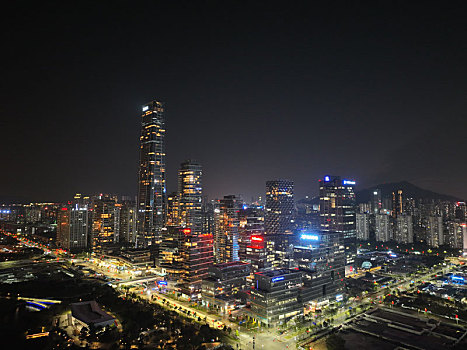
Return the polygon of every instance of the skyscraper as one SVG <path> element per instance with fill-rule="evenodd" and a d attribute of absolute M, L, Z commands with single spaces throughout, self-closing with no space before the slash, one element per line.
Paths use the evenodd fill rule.
<path fill-rule="evenodd" d="M 376 221 L 375 227 L 375 231 L 376 241 L 379 242 L 387 242 L 391 240 L 392 238 L 392 228 L 391 224 L 390 215 L 386 213 L 378 213 L 380 214 L 376 214 L 375 223 Z"/>
<path fill-rule="evenodd" d="M 426 237 L 428 246 L 436 248 L 444 244 L 444 231 L 443 220 L 442 216 L 429 216 L 428 218 L 427 233 Z"/>
<path fill-rule="evenodd" d="M 140 161 L 139 178 L 138 201 L 138 235 L 137 246 L 144 247 L 159 242 L 161 230 L 165 224 L 165 199 L 166 195 L 165 160 L 165 107 L 163 102 L 153 100 L 142 107 L 142 124 L 140 142 Z"/>
<path fill-rule="evenodd" d="M 337 232 L 342 236 L 345 247 L 346 257 L 346 265 L 353 265 L 356 255 L 356 219 L 355 206 L 356 206 L 354 189 L 355 181 L 342 179 L 338 176 L 324 176 L 324 178 L 319 180 L 320 192 L 320 207 L 321 229 L 324 232 Z"/>
<path fill-rule="evenodd" d="M 396 192 L 392 192 L 392 214 L 395 219 L 398 216 L 403 214 L 404 210 L 403 205 L 403 192 L 401 189 Z"/>
<path fill-rule="evenodd" d="M 399 243 L 407 244 L 408 243 L 413 243 L 413 224 L 412 217 L 411 215 L 401 214 L 403 215 L 398 215 L 396 221 L 395 240 Z"/>
<path fill-rule="evenodd" d="M 370 225 L 370 214 L 368 213 L 357 213 L 356 216 L 356 230 L 357 238 L 360 240 L 369 240 L 370 236 L 369 237 Z"/>
<path fill-rule="evenodd" d="M 294 185 L 292 181 L 286 180 L 275 180 L 266 182 L 266 200 L 265 223 L 265 235 L 277 235 L 289 233 L 293 230 L 294 206 Z"/>
<path fill-rule="evenodd" d="M 119 208 L 116 206 L 117 202 L 116 196 L 101 194 L 93 198 L 92 211 L 92 222 L 91 245 L 93 252 L 99 252 L 111 247 L 118 241 L 119 231 Z"/>
<path fill-rule="evenodd" d="M 200 234 L 202 230 L 203 219 L 202 212 L 202 167 L 199 163 L 189 160 L 183 163 L 182 162 L 179 172 L 178 184 L 179 190 L 179 203 L 180 223 L 182 227 L 190 228 L 193 234 Z"/>
<path fill-rule="evenodd" d="M 214 252 L 216 263 L 222 263 L 235 261 L 239 261 L 239 220 L 238 213 L 241 207 L 241 203 L 239 199 L 233 195 L 229 195 L 217 201 L 214 211 L 215 230 L 214 245 Z"/>

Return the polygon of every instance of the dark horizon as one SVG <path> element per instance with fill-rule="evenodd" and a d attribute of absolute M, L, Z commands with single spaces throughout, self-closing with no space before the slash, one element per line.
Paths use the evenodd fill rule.
<path fill-rule="evenodd" d="M 291 4 L 287 7 L 275 7 L 269 3 L 216 4 L 211 2 L 172 4 L 145 2 L 130 4 L 80 3 L 71 8 L 65 4 L 9 8 L 3 25 L 6 39 L 0 129 L 3 154 L 0 176 L 0 196 L 20 196 L 34 201 L 69 200 L 75 192 L 90 194 L 104 192 L 135 196 L 137 189 L 141 105 L 153 99 L 165 101 L 167 110 L 167 173 L 168 193 L 176 190 L 178 166 L 186 159 L 197 159 L 204 167 L 203 192 L 211 199 L 230 194 L 242 194 L 246 200 L 265 193 L 265 181 L 284 177 L 295 182 L 296 199 L 318 194 L 318 178 L 328 174 L 356 179 L 358 190 L 378 184 L 405 180 L 426 189 L 467 199 L 465 122 L 467 79 L 467 31 L 464 2 L 410 4 L 396 1 L 384 3 Z"/>

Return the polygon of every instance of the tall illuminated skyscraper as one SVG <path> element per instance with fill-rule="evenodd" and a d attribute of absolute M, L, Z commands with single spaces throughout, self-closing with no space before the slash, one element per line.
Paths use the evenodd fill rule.
<path fill-rule="evenodd" d="M 146 104 L 142 107 L 142 124 L 140 142 L 140 161 L 139 178 L 138 201 L 138 232 L 137 247 L 146 247 L 160 241 L 160 234 L 162 229 L 165 224 L 166 209 L 165 202 L 166 195 L 165 158 L 165 117 L 164 119 L 165 108 L 164 103 L 159 101 L 154 100 Z"/>
<path fill-rule="evenodd" d="M 342 179 L 338 176 L 327 176 L 319 180 L 320 192 L 320 207 L 321 229 L 324 232 L 337 232 L 344 240 L 346 260 L 346 265 L 354 265 L 356 254 L 356 216 L 355 207 L 356 203 L 354 189 L 355 181 L 351 180 Z"/>
<path fill-rule="evenodd" d="M 202 167 L 199 163 L 189 160 L 181 164 L 179 172 L 179 217 L 181 226 L 184 227 L 190 228 L 193 234 L 200 234 L 202 230 Z"/>

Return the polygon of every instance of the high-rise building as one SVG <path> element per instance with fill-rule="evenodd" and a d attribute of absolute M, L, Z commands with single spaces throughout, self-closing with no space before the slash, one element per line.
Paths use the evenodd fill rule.
<path fill-rule="evenodd" d="M 70 211 L 68 206 L 64 206 L 60 208 L 57 214 L 57 246 L 65 250 L 69 250 L 70 242 Z"/>
<path fill-rule="evenodd" d="M 139 185 L 138 194 L 138 230 L 137 247 L 145 247 L 159 242 L 161 231 L 165 224 L 166 219 L 165 214 L 166 206 L 165 202 L 166 194 L 165 157 L 165 107 L 163 102 L 157 101 L 152 101 L 142 106 L 142 124 L 140 142 L 141 142 L 140 151 Z"/>
<path fill-rule="evenodd" d="M 119 231 L 119 238 L 120 242 L 124 242 L 130 246 L 130 247 L 134 247 L 136 245 L 137 233 L 137 217 L 136 202 L 129 200 L 123 200 L 119 206 L 120 210 L 119 218 L 120 216 Z"/>
<path fill-rule="evenodd" d="M 214 247 L 214 252 L 216 263 L 225 263 L 239 260 L 239 222 L 238 213 L 243 204 L 238 198 L 233 195 L 229 195 L 217 201 L 214 211 L 215 228 Z"/>
<path fill-rule="evenodd" d="M 413 225 L 412 216 L 403 214 L 402 215 L 398 215 L 396 221 L 395 240 L 399 243 L 407 244 L 409 243 L 413 243 L 413 237 L 414 239 L 413 230 Z"/>
<path fill-rule="evenodd" d="M 392 228 L 390 215 L 386 213 L 380 213 L 375 215 L 375 233 L 376 241 L 379 242 L 387 242 L 391 240 L 392 238 Z"/>
<path fill-rule="evenodd" d="M 266 182 L 266 197 L 265 220 L 265 235 L 280 235 L 290 233 L 293 231 L 294 208 L 294 185 L 292 181 L 286 180 L 275 180 Z"/>
<path fill-rule="evenodd" d="M 446 238 L 446 242 L 451 248 L 456 249 L 463 249 L 467 244 L 467 225 L 466 223 L 456 219 L 456 220 L 452 221 L 448 223 L 448 233 Z"/>
<path fill-rule="evenodd" d="M 370 214 L 368 213 L 357 213 L 356 216 L 356 229 L 357 239 L 366 241 L 369 240 L 370 236 L 369 231 L 370 233 Z"/>
<path fill-rule="evenodd" d="M 379 189 L 374 189 L 371 193 L 371 207 L 373 214 L 377 214 L 382 209 L 383 205 L 381 193 L 381 190 Z"/>
<path fill-rule="evenodd" d="M 174 192 L 167 196 L 167 214 L 166 225 L 169 226 L 179 226 L 180 224 L 179 213 L 179 204 L 180 202 L 178 193 Z"/>
<path fill-rule="evenodd" d="M 431 216 L 428 218 L 427 233 L 426 237 L 428 246 L 436 248 L 444 244 L 444 233 L 443 218 L 440 216 Z"/>
<path fill-rule="evenodd" d="M 248 207 L 244 206 L 239 212 L 238 216 L 239 218 L 239 259 L 244 261 L 247 260 L 246 253 L 247 247 L 251 245 L 251 237 L 255 235 L 264 235 L 264 210 L 260 207 L 256 206 L 252 206 Z"/>
<path fill-rule="evenodd" d="M 296 267 L 302 272 L 304 285 L 301 291 L 301 300 L 307 308 L 315 308 L 319 302 L 335 300 L 338 295 L 342 296 L 344 289 L 345 267 L 345 249 L 342 234 L 335 232 L 309 232 L 305 231 L 300 236 L 299 244 L 294 246 L 294 254 L 293 261 Z"/>
<path fill-rule="evenodd" d="M 119 240 L 119 221 L 120 223 L 119 214 L 120 212 L 118 207 L 116 206 L 117 202 L 117 197 L 115 196 L 104 194 L 100 194 L 99 196 L 95 196 L 92 201 L 92 222 L 91 247 L 93 252 L 100 252 L 110 248 Z"/>
<path fill-rule="evenodd" d="M 178 181 L 179 191 L 179 214 L 180 226 L 190 228 L 193 233 L 198 234 L 202 232 L 203 221 L 202 210 L 202 167 L 199 163 L 189 160 L 181 164 Z"/>
<path fill-rule="evenodd" d="M 200 292 L 202 280 L 207 277 L 207 268 L 213 264 L 213 236 L 210 234 L 197 234 L 192 232 L 190 228 L 185 228 L 170 226 L 162 231 L 162 240 L 159 251 L 159 264 L 168 279 L 178 282 L 181 291 L 193 299 Z"/>
<path fill-rule="evenodd" d="M 394 218 L 404 213 L 403 200 L 403 191 L 400 189 L 397 191 L 392 192 L 392 214 Z"/>
<path fill-rule="evenodd" d="M 346 265 L 354 265 L 357 250 L 356 245 L 356 224 L 355 211 L 356 203 L 354 190 L 355 182 L 352 180 L 342 179 L 338 176 L 326 176 L 319 180 L 320 198 L 320 212 L 321 230 L 324 232 L 335 232 L 342 235 L 345 247 L 346 255 Z"/>
<path fill-rule="evenodd" d="M 66 250 L 75 252 L 83 250 L 87 247 L 88 231 L 88 215 L 89 213 L 87 205 L 81 205 L 75 202 L 75 203 L 61 207 L 57 214 L 57 245 L 61 248 Z"/>

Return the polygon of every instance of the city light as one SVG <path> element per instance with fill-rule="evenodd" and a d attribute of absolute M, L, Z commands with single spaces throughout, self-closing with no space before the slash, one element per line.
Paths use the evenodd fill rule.
<path fill-rule="evenodd" d="M 142 109 L 143 112 L 147 111 L 149 108 L 149 106 L 144 106 Z"/>
<path fill-rule="evenodd" d="M 264 239 L 262 237 L 258 236 L 251 236 L 251 239 L 252 241 L 263 242 Z"/>
<path fill-rule="evenodd" d="M 318 235 L 310 234 L 302 234 L 300 238 L 304 240 L 310 240 L 317 241 L 319 240 L 319 236 Z"/>
<path fill-rule="evenodd" d="M 325 182 L 329 182 L 330 181 L 330 177 L 329 176 L 325 176 L 324 179 Z"/>
<path fill-rule="evenodd" d="M 273 279 L 271 280 L 273 283 L 281 281 L 285 279 L 285 278 L 284 276 L 280 276 L 280 277 L 271 278 Z"/>
<path fill-rule="evenodd" d="M 345 179 L 342 181 L 343 185 L 355 185 L 356 183 L 355 181 L 349 180 L 345 180 Z"/>

